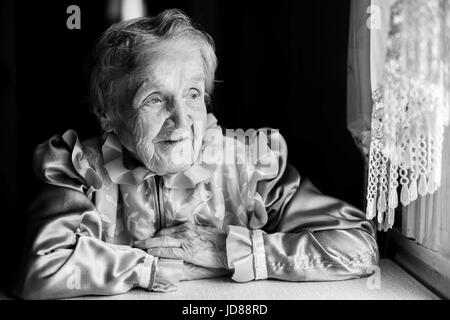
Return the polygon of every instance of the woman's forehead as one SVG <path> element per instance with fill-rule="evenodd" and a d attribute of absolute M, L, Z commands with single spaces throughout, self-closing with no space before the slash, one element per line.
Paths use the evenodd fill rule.
<path fill-rule="evenodd" d="M 137 82 L 137 89 L 135 86 L 135 91 L 133 104 L 138 104 L 150 91 L 159 90 L 176 90 L 180 89 L 186 85 L 197 84 L 202 86 L 205 85 L 206 79 L 203 62 L 200 50 L 193 46 L 166 46 L 163 48 L 158 48 L 150 54 L 148 51 L 149 58 L 142 61 L 135 79 Z"/>
<path fill-rule="evenodd" d="M 165 41 L 152 48 L 146 52 L 146 58 L 143 59 L 140 67 L 145 76 L 150 76 L 156 80 L 167 78 L 173 76 L 182 76 L 187 79 L 203 77 L 204 81 L 204 74 L 203 61 L 200 48 L 193 41 L 180 39 L 175 41 Z"/>
<path fill-rule="evenodd" d="M 184 83 L 201 82 L 203 85 L 205 81 L 205 75 L 202 57 L 199 49 L 195 47 L 177 46 L 170 45 L 154 49 L 149 53 L 149 58 L 142 61 L 137 74 L 137 82 L 147 88 L 156 87 L 160 88 L 167 87 L 178 87 Z"/>

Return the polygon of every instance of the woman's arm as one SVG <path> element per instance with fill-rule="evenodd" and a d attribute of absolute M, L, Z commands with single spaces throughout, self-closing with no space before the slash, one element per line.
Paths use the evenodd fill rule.
<path fill-rule="evenodd" d="M 362 211 L 340 200 L 322 194 L 306 179 L 301 181 L 300 176 L 296 169 L 286 163 L 287 149 L 283 139 L 278 134 L 272 139 L 278 139 L 278 150 L 272 150 L 278 161 L 276 174 L 264 174 L 264 168 L 257 168 L 258 176 L 249 176 L 249 185 L 256 184 L 255 191 L 250 197 L 255 203 L 253 211 L 249 213 L 249 222 L 247 227 L 239 226 L 230 226 L 227 239 L 227 251 L 229 267 L 235 270 L 233 278 L 238 281 L 246 281 L 257 279 L 271 278 L 294 281 L 337 280 L 360 277 L 373 273 L 373 266 L 378 263 L 378 249 L 375 237 L 375 229 L 372 223 L 366 220 Z"/>
<path fill-rule="evenodd" d="M 373 224 L 365 219 L 363 212 L 339 200 L 321 194 L 309 181 L 305 180 L 297 188 L 295 183 L 277 184 L 268 196 L 278 195 L 278 199 L 272 198 L 271 205 L 267 207 L 268 217 L 267 223 L 260 229 L 251 230 L 240 226 L 230 226 L 227 241 L 227 248 L 229 267 L 235 269 L 235 273 L 233 277 L 236 281 L 246 281 L 256 279 L 271 278 L 294 281 L 339 280 L 359 277 L 372 274 L 374 265 L 378 264 L 378 251 Z M 297 171 L 291 167 L 285 174 L 289 180 L 299 179 Z"/>
<path fill-rule="evenodd" d="M 148 289 L 152 289 L 151 278 L 154 261 L 153 257 L 141 250 L 125 246 L 114 245 L 101 241 L 101 223 L 98 213 L 90 200 L 82 193 L 66 188 L 56 186 L 46 185 L 35 201 L 31 210 L 29 224 L 32 228 L 29 247 L 26 253 L 27 257 L 22 276 L 23 283 L 19 289 L 18 295 L 23 298 L 30 299 L 48 299 L 69 297 L 85 295 L 108 295 L 122 293 L 139 286 Z"/>
<path fill-rule="evenodd" d="M 20 297 L 30 299 L 43 299 L 60 298 L 87 295 L 107 295 L 123 293 L 134 287 L 141 287 L 148 290 L 167 291 L 175 289 L 175 284 L 182 276 L 183 260 L 158 259 L 137 248 L 107 243 L 101 240 L 102 226 L 100 215 L 95 206 L 83 191 L 90 187 L 85 177 L 87 161 L 83 161 L 83 155 L 73 156 L 75 148 L 71 141 L 75 141 L 79 147 L 79 141 L 66 133 L 62 136 L 56 136 L 37 148 L 34 161 L 37 175 L 43 182 L 41 192 L 30 208 L 29 223 L 28 244 L 16 294 Z M 91 170 L 91 176 L 96 171 Z"/>

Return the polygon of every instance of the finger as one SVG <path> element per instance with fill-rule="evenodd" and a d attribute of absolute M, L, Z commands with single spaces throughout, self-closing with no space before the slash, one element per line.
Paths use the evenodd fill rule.
<path fill-rule="evenodd" d="M 179 228 L 179 226 L 173 226 L 175 227 L 170 227 L 159 230 L 156 234 L 158 236 L 168 236 L 178 232 Z"/>
<path fill-rule="evenodd" d="M 175 226 L 162 229 L 156 233 L 156 235 L 161 236 L 166 236 L 178 233 L 193 229 L 191 223 L 187 222 L 185 223 Z"/>
<path fill-rule="evenodd" d="M 178 248 L 172 248 L 174 247 L 168 248 L 164 248 L 158 247 L 160 248 L 156 248 L 148 249 L 147 252 L 151 255 L 162 258 L 176 259 L 180 259 L 184 261 L 185 253 L 182 249 Z"/>
<path fill-rule="evenodd" d="M 139 248 L 144 249 L 160 247 L 181 247 L 182 241 L 179 239 L 174 238 L 169 236 L 162 236 L 158 237 L 154 237 L 143 240 L 137 241 L 135 242 L 135 246 Z"/>

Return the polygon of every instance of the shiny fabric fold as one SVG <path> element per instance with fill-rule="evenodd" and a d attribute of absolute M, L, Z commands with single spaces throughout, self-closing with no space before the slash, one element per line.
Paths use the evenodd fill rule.
<path fill-rule="evenodd" d="M 261 230 L 250 230 L 244 227 L 230 226 L 229 225 L 226 243 L 228 265 L 230 269 L 234 270 L 232 277 L 232 279 L 238 282 L 246 282 L 252 280 L 267 279 L 267 271 L 263 239 Z"/>
<path fill-rule="evenodd" d="M 156 258 L 157 262 L 155 265 L 155 274 L 154 279 L 152 283 L 151 290 L 159 292 L 166 292 L 175 291 L 177 288 L 177 283 L 182 279 L 183 275 L 183 261 L 181 260 L 172 259 Z"/>
<path fill-rule="evenodd" d="M 151 171 L 143 167 L 137 167 L 132 170 L 125 167 L 123 159 L 123 153 L 122 146 L 118 138 L 114 133 L 109 133 L 102 147 L 103 158 L 105 163 L 104 165 L 112 181 L 117 184 L 122 184 L 135 185 L 140 183 L 147 178 L 154 175 Z"/>
<path fill-rule="evenodd" d="M 101 188 L 102 183 L 101 178 L 98 174 L 89 164 L 85 156 L 80 142 L 75 131 L 69 129 L 61 137 L 55 136 L 43 143 L 37 146 L 33 155 L 33 168 L 37 177 L 42 180 L 52 184 L 74 189 L 82 192 L 91 187 L 97 190 Z"/>

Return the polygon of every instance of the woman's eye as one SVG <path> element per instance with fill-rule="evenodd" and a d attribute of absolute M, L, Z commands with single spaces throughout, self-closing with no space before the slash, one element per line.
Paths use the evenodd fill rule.
<path fill-rule="evenodd" d="M 201 95 L 199 91 L 196 89 L 190 89 L 188 93 L 188 99 L 191 100 L 195 101 L 195 100 L 199 99 Z"/>
<path fill-rule="evenodd" d="M 145 102 L 147 104 L 159 104 L 163 102 L 163 100 L 160 96 L 156 95 L 151 95 L 153 96 L 148 97 Z"/>

